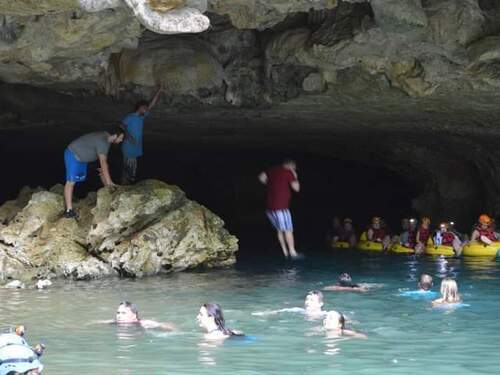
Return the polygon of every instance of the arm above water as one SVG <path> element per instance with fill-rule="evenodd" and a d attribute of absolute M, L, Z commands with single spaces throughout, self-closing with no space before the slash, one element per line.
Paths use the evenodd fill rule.
<path fill-rule="evenodd" d="M 352 287 L 346 287 L 338 285 L 330 285 L 332 286 L 327 286 L 323 288 L 323 290 L 328 291 L 339 291 L 358 292 L 366 292 L 367 290 L 368 289 L 360 286 Z"/>
<path fill-rule="evenodd" d="M 175 328 L 173 324 L 166 322 L 162 323 L 151 320 L 141 320 L 140 322 L 141 326 L 145 329 L 160 329 L 168 331 L 172 331 L 176 329 Z"/>
<path fill-rule="evenodd" d="M 366 335 L 361 333 L 355 332 L 357 331 L 348 330 L 344 329 L 342 332 L 343 335 L 355 338 L 367 339 L 369 337 Z"/>

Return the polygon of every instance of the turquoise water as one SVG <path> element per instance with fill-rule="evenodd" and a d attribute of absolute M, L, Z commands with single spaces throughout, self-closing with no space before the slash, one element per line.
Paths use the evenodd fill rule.
<path fill-rule="evenodd" d="M 500 363 L 497 354 L 500 331 L 498 312 L 500 308 L 500 266 L 495 260 L 448 260 L 447 264 L 428 258 L 415 260 L 407 257 L 361 255 L 357 253 L 311 258 L 301 263 L 241 264 L 234 269 L 205 272 L 186 273 L 140 280 L 112 280 L 71 283 L 56 282 L 49 290 L 0 290 L 0 326 L 5 328 L 21 323 L 27 325 L 29 341 L 33 344 L 43 339 L 47 346 L 43 360 L 47 374 L 365 374 L 420 374 L 430 370 L 447 374 L 497 374 Z M 325 308 L 344 312 L 351 322 L 349 327 L 368 335 L 368 340 L 330 338 L 320 329 L 321 321 L 309 320 L 299 313 L 286 312 L 274 315 L 251 315 L 264 311 L 303 306 L 304 295 L 311 289 L 319 289 L 334 282 L 339 272 L 350 272 L 356 282 L 384 284 L 364 294 L 325 292 Z M 466 305 L 456 309 L 432 309 L 429 300 L 400 295 L 405 291 L 412 290 L 421 271 L 434 275 L 436 291 L 443 276 L 456 276 Z M 231 339 L 219 344 L 205 341 L 194 321 L 202 302 L 216 301 L 222 305 L 229 326 L 251 335 L 251 339 Z M 132 327 L 121 328 L 95 322 L 113 318 L 117 305 L 122 299 L 138 303 L 143 318 L 172 322 L 179 329 L 174 333 L 148 332 Z"/>

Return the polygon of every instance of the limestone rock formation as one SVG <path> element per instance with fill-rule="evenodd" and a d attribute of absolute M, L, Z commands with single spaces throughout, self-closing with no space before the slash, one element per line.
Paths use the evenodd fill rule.
<path fill-rule="evenodd" d="M 0 44 L 2 55 L 0 65 L 0 75 L 5 82 L 29 82 L 41 84 L 49 84 L 54 81 L 60 84 L 78 82 L 79 87 L 96 81 L 104 66 L 107 66 L 109 57 L 112 52 L 117 52 L 126 47 L 133 48 L 137 46 L 140 29 L 139 23 L 133 18 L 127 10 L 121 8 L 114 10 L 109 10 L 93 13 L 75 13 L 69 12 L 40 16 L 35 23 L 29 18 L 18 17 L 12 21 L 16 24 L 20 31 L 13 37 L 11 42 Z"/>
<path fill-rule="evenodd" d="M 111 66 L 109 73 L 115 82 L 115 90 L 122 86 L 133 85 L 140 87 L 153 87 L 160 83 L 166 84 L 170 95 L 192 95 L 197 96 L 206 90 L 210 91 L 221 87 L 224 77 L 224 72 L 222 66 L 210 52 L 204 42 L 190 38 L 173 38 L 160 45 L 153 43 L 141 50 L 124 50 L 117 58 L 116 63 Z"/>
<path fill-rule="evenodd" d="M 282 0 L 276 0 L 272 1 L 266 0 L 234 0 L 230 1 L 222 0 L 209 0 L 209 11 L 223 15 L 228 15 L 233 25 L 240 29 L 255 29 L 262 30 L 272 27 L 285 19 L 289 14 L 297 12 L 306 12 L 312 9 L 329 9 L 333 8 L 338 4 L 338 0 L 300 0 L 296 1 Z"/>
<path fill-rule="evenodd" d="M 478 190 L 484 188 L 487 204 L 500 213 L 500 173 L 497 166 L 498 89 L 500 85 L 500 2 L 495 0 L 129 0 L 0 0 L 0 81 L 32 85 L 26 90 L 16 86 L 22 100 L 34 91 L 34 86 L 53 89 L 53 95 L 83 99 L 80 111 L 93 120 L 95 116 L 108 122 L 116 121 L 117 116 L 105 117 L 111 107 L 128 106 L 128 102 L 150 96 L 157 85 L 165 83 L 167 93 L 157 107 L 161 112 L 154 121 L 183 122 L 206 131 L 203 141 L 229 144 L 242 134 L 238 142 L 259 142 L 268 128 L 270 136 L 262 143 L 269 145 L 285 132 L 290 145 L 299 144 L 310 152 L 347 160 L 366 161 L 395 171 L 411 179 L 421 192 L 414 205 L 420 212 L 451 210 L 461 200 L 477 200 Z M 22 117 L 35 108 L 27 101 L 10 99 L 10 85 L 3 85 L 0 124 L 31 125 Z M 110 257 L 114 264 L 127 263 L 126 268 L 147 274 L 158 267 L 136 261 L 132 265 L 122 260 L 134 258 L 131 245 Z M 26 205 L 11 201 L 0 208 L 0 222 L 9 221 Z M 66 123 L 65 106 L 55 103 L 52 112 L 36 112 Z M 196 29 L 184 28 L 182 12 L 191 12 L 203 27 Z M 199 31 L 207 25 L 204 17 L 210 18 L 211 28 L 197 35 L 163 35 L 169 32 Z M 79 244 L 88 245 L 88 231 L 79 234 Z M 109 222 L 105 232 L 122 242 Z M 38 107 L 43 107 L 44 98 L 29 96 Z M 98 99 L 105 104 L 96 111 L 93 106 Z M 5 264 L 17 264 L 18 260 L 5 258 Z M 289 124 L 292 129 L 278 127 L 281 122 Z M 212 134 L 212 126 L 223 128 Z M 107 242 L 96 239 L 96 246 Z"/>
<path fill-rule="evenodd" d="M 165 34 L 198 33 L 207 30 L 210 25 L 209 19 L 196 8 L 184 7 L 178 8 L 177 2 L 167 1 L 158 1 L 152 2 L 144 0 L 124 0 L 133 12 L 140 22 L 150 30 L 158 33 Z"/>
<path fill-rule="evenodd" d="M 187 199 L 179 188 L 154 180 L 147 180 L 130 187 L 120 187 L 115 190 L 103 188 L 75 204 L 80 216 L 78 221 L 63 218 L 64 205 L 62 194 L 43 190 L 32 194 L 27 204 L 0 229 L 0 280 L 28 280 L 33 278 L 62 277 L 78 279 L 86 279 L 117 275 L 123 275 L 136 277 L 182 270 L 189 268 L 226 266 L 234 263 L 237 249 L 237 239 L 225 230 L 223 221 L 204 207 Z"/>

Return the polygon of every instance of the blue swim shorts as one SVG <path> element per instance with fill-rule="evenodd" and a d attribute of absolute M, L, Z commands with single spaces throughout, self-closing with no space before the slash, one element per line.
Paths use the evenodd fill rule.
<path fill-rule="evenodd" d="M 281 231 L 293 231 L 293 225 L 290 211 L 287 209 L 280 210 L 267 210 L 266 213 L 267 216 L 276 230 Z"/>
<path fill-rule="evenodd" d="M 64 159 L 66 171 L 66 181 L 77 182 L 82 182 L 86 180 L 87 174 L 87 163 L 81 162 L 77 159 L 72 151 L 66 148 L 64 154 Z"/>

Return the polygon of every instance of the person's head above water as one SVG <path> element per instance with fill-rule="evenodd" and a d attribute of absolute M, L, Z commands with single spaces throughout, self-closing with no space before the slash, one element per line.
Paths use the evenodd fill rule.
<path fill-rule="evenodd" d="M 486 229 L 492 224 L 492 220 L 488 215 L 484 214 L 483 214 L 479 217 L 478 221 L 481 227 L 485 229 Z"/>
<path fill-rule="evenodd" d="M 455 280 L 451 278 L 446 278 L 442 280 L 440 290 L 442 297 L 443 302 L 454 303 L 459 302 L 461 298 L 458 292 L 458 286 Z"/>
<path fill-rule="evenodd" d="M 410 219 L 406 218 L 403 218 L 401 221 L 401 226 L 403 230 L 407 230 L 409 226 Z"/>
<path fill-rule="evenodd" d="M 371 223 L 372 223 L 372 227 L 376 229 L 379 229 L 381 226 L 382 221 L 380 217 L 376 216 L 377 217 L 373 217 Z"/>
<path fill-rule="evenodd" d="M 352 223 L 352 219 L 348 218 L 345 218 L 343 222 L 344 224 L 344 229 L 348 231 L 352 230 L 353 226 Z"/>
<path fill-rule="evenodd" d="M 440 222 L 439 230 L 442 232 L 446 232 L 449 228 L 449 224 L 446 222 L 442 222 L 441 224 Z"/>
<path fill-rule="evenodd" d="M 340 313 L 336 311 L 330 311 L 328 312 L 327 312 L 326 316 L 323 321 L 323 327 L 327 330 L 344 330 L 345 328 L 345 317 Z"/>
<path fill-rule="evenodd" d="M 339 277 L 338 282 L 340 286 L 347 287 L 353 287 L 352 278 L 348 273 L 342 273 Z"/>
<path fill-rule="evenodd" d="M 149 104 L 148 102 L 144 100 L 137 101 L 134 107 L 134 112 L 141 116 L 144 116 L 147 111 L 148 113 L 149 108 Z"/>
<path fill-rule="evenodd" d="M 421 226 L 425 228 L 428 228 L 431 222 L 431 220 L 427 217 L 423 217 L 421 220 Z"/>
<path fill-rule="evenodd" d="M 421 290 L 428 291 L 432 288 L 433 284 L 433 279 L 430 275 L 426 274 L 422 274 L 420 277 L 420 282 L 419 280 L 418 286 Z"/>
<path fill-rule="evenodd" d="M 323 293 L 320 291 L 310 291 L 307 295 L 305 299 L 305 309 L 309 311 L 319 311 L 321 310 L 324 303 L 323 302 Z"/>
<path fill-rule="evenodd" d="M 140 319 L 139 318 L 139 314 L 138 309 L 136 305 L 127 301 L 125 301 L 120 303 L 117 309 L 115 319 L 116 323 L 123 324 L 131 324 L 138 323 Z"/>
<path fill-rule="evenodd" d="M 417 220 L 414 218 L 410 218 L 409 221 L 409 229 L 410 229 L 414 230 L 417 226 Z"/>
<path fill-rule="evenodd" d="M 226 327 L 224 316 L 221 308 L 219 304 L 215 303 L 204 303 L 201 307 L 197 316 L 198 325 L 208 333 L 219 332 L 223 333 L 225 335 L 233 335 L 233 331 Z"/>

